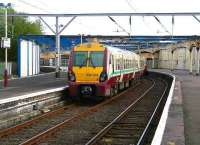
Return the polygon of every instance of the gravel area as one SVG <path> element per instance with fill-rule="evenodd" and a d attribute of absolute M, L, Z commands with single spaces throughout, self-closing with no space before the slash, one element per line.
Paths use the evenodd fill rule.
<path fill-rule="evenodd" d="M 135 87 L 131 88 L 128 92 L 124 93 L 121 97 L 111 103 L 106 105 L 100 110 L 87 117 L 84 118 L 73 124 L 72 126 L 64 128 L 60 131 L 58 132 L 53 136 L 56 136 L 49 139 L 49 140 L 42 143 L 40 144 L 45 145 L 49 144 L 48 145 L 52 144 L 53 145 L 72 144 L 81 145 L 85 143 L 99 131 L 112 120 L 120 113 L 129 105 L 130 105 L 133 100 L 136 100 L 137 97 L 144 93 L 144 91 L 152 85 L 152 81 L 146 79 L 141 81 L 141 84 Z M 132 92 L 130 96 L 130 91 L 135 93 L 133 93 Z"/>

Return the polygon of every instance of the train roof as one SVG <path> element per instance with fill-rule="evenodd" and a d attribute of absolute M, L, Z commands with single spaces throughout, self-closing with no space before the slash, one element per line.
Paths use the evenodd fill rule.
<path fill-rule="evenodd" d="M 74 48 L 77 50 L 81 50 L 84 49 L 82 50 L 88 49 L 90 51 L 91 49 L 92 51 L 91 46 L 94 46 L 95 48 L 95 50 L 102 50 L 102 51 L 106 48 L 110 51 L 114 53 L 120 53 L 130 55 L 138 55 L 134 52 L 129 50 L 123 49 L 116 47 L 111 46 L 99 43 L 100 42 L 86 42 L 88 43 L 83 43 L 75 46 Z M 88 47 L 89 46 L 91 47 Z"/>
<path fill-rule="evenodd" d="M 119 48 L 106 45 L 104 45 L 107 49 L 113 52 L 114 52 L 118 53 L 116 52 L 120 53 L 124 53 L 132 55 L 135 55 L 133 54 L 137 55 L 135 52 L 124 49 L 121 49 Z"/>

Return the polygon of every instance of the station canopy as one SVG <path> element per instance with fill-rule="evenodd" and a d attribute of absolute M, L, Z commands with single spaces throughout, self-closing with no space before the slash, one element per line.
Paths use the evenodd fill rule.
<path fill-rule="evenodd" d="M 161 48 L 165 46 L 170 44 L 179 43 L 183 41 L 200 39 L 200 36 L 195 35 L 193 36 L 142 36 L 112 36 L 92 35 L 83 36 L 77 35 L 61 35 L 60 38 L 61 47 L 61 51 L 69 51 L 73 47 L 76 45 L 81 43 L 81 36 L 82 38 L 82 42 L 91 42 L 95 38 L 101 43 L 107 45 L 116 47 L 133 51 L 135 50 L 142 49 L 152 48 L 157 47 Z M 55 40 L 56 39 L 54 35 L 20 35 L 18 39 L 28 40 L 33 41 L 40 45 L 41 51 L 56 51 Z"/>

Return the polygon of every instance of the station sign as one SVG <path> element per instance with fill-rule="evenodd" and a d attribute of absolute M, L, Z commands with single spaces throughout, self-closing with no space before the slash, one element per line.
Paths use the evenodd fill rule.
<path fill-rule="evenodd" d="M 8 38 L 2 37 L 1 42 L 1 48 L 10 48 L 11 44 L 11 42 L 10 38 Z"/>

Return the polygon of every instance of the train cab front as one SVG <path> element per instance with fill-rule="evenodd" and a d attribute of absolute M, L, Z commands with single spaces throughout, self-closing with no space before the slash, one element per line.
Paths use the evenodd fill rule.
<path fill-rule="evenodd" d="M 72 52 L 71 57 L 70 63 L 71 63 L 68 74 L 69 88 L 69 95 L 72 97 L 79 97 L 86 98 L 100 96 L 105 96 L 108 94 L 106 82 L 107 78 L 107 75 L 104 69 L 104 63 L 105 53 L 104 49 L 98 46 L 93 46 L 82 45 L 82 46 L 77 48 Z"/>

